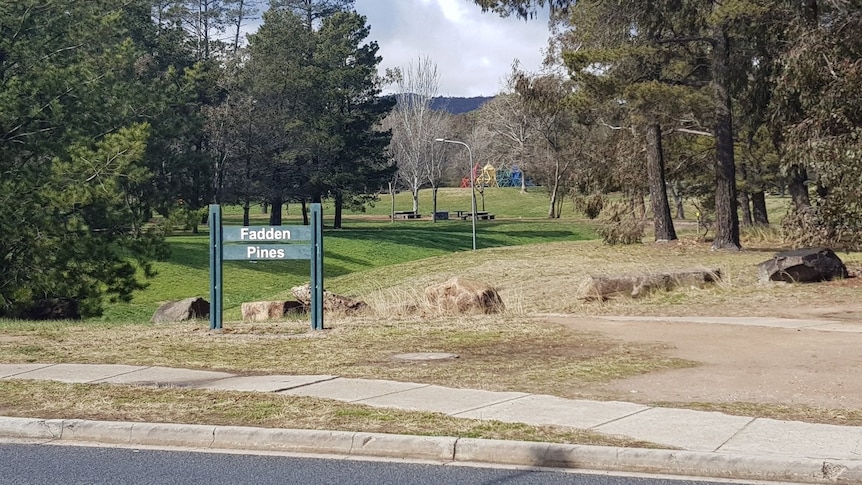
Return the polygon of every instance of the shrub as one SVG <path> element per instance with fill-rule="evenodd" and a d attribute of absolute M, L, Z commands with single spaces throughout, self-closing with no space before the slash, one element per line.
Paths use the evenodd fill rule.
<path fill-rule="evenodd" d="M 633 214 L 630 205 L 622 202 L 613 202 L 606 205 L 604 209 L 601 213 L 600 224 L 597 231 L 605 244 L 613 245 L 624 244 L 634 244 L 641 243 L 644 236 L 645 226 L 644 221 Z"/>

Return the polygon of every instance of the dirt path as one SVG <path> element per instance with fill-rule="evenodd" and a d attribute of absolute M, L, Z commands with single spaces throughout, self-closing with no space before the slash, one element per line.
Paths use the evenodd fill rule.
<path fill-rule="evenodd" d="M 700 362 L 698 367 L 653 373 L 597 386 L 590 390 L 599 398 L 644 402 L 742 402 L 801 405 L 835 409 L 862 409 L 862 333 L 760 327 L 756 326 L 676 322 L 612 321 L 597 318 L 549 317 L 549 321 L 582 331 L 595 331 L 623 341 L 658 343 L 667 348 L 666 355 Z M 862 314 L 857 307 L 810 308 L 800 312 L 806 318 L 843 322 L 862 323 Z"/>

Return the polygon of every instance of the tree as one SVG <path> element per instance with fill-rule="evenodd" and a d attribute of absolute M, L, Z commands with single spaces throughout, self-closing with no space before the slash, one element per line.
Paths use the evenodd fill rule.
<path fill-rule="evenodd" d="M 323 20 L 339 12 L 347 12 L 352 10 L 355 0 L 270 0 L 270 9 L 278 9 L 290 12 L 300 17 L 305 25 L 310 30 L 316 30 L 321 24 Z"/>
<path fill-rule="evenodd" d="M 813 195 L 816 202 L 810 207 L 797 206 L 797 213 L 786 222 L 799 228 L 802 232 L 793 242 L 798 245 L 826 244 L 857 248 L 862 247 L 862 200 L 860 193 L 862 176 L 862 101 L 857 94 L 862 88 L 862 41 L 858 34 L 862 26 L 862 8 L 856 0 L 815 1 L 799 2 L 795 15 L 787 25 L 789 42 L 782 56 L 784 68 L 778 78 L 776 89 L 777 111 L 783 122 L 786 155 L 784 164 L 790 172 L 804 168 L 816 189 Z"/>
<path fill-rule="evenodd" d="M 537 134 L 533 125 L 533 119 L 530 117 L 523 99 L 516 89 L 516 85 L 520 71 L 517 61 L 512 65 L 512 72 L 508 77 L 503 91 L 481 107 L 479 111 L 479 122 L 486 126 L 495 136 L 498 143 L 502 145 L 499 150 L 510 155 L 517 164 L 522 172 L 529 170 L 528 151 L 528 145 Z M 521 185 L 521 193 L 526 192 L 526 177 L 520 177 Z"/>
<path fill-rule="evenodd" d="M 317 70 L 311 62 L 316 47 L 313 32 L 306 28 L 299 17 L 289 12 L 271 9 L 263 14 L 264 22 L 256 33 L 249 36 L 249 59 L 243 72 L 253 100 L 256 114 L 265 125 L 273 128 L 266 152 L 261 156 L 261 198 L 270 204 L 270 225 L 281 225 L 283 204 L 289 200 L 305 200 L 308 195 L 308 186 L 301 167 L 311 156 L 314 148 L 313 137 L 312 113 L 316 106 L 319 93 L 316 83 Z"/>
<path fill-rule="evenodd" d="M 143 227 L 150 216 L 153 172 L 148 169 L 148 145 L 154 138 L 154 128 L 146 121 L 165 103 L 158 53 L 146 47 L 155 45 L 157 37 L 148 2 L 97 0 L 90 2 L 21 0 L 0 5 L 0 213 L 0 316 L 25 316 L 38 307 L 50 306 L 62 301 L 72 302 L 84 316 L 98 314 L 105 297 L 128 301 L 134 290 L 142 287 L 130 256 L 137 259 L 146 275 L 151 275 L 149 261 L 160 247 L 157 238 Z"/>
<path fill-rule="evenodd" d="M 397 90 L 395 96 L 397 103 L 391 115 L 392 119 L 389 123 L 393 131 L 394 152 L 401 176 L 411 190 L 413 202 L 413 211 L 419 211 L 418 192 L 427 182 L 432 186 L 433 196 L 433 210 L 436 211 L 436 196 L 445 158 L 443 149 L 435 144 L 435 139 L 445 136 L 446 131 L 444 110 L 432 110 L 432 101 L 439 91 L 440 76 L 436 64 L 429 57 L 421 57 L 415 62 L 410 62 L 406 68 L 392 70 L 388 73 L 394 80 Z"/>
<path fill-rule="evenodd" d="M 614 44 L 616 48 L 616 60 L 605 57 L 604 61 L 629 62 L 634 63 L 649 58 L 643 55 L 644 49 L 651 49 L 659 58 L 668 45 L 691 50 L 687 60 L 669 65 L 675 77 L 658 81 L 678 82 L 677 78 L 696 74 L 708 65 L 713 99 L 713 135 L 716 145 L 714 166 L 715 184 L 716 233 L 712 245 L 714 249 L 740 249 L 731 102 L 733 77 L 741 75 L 741 70 L 731 71 L 731 28 L 738 23 L 748 21 L 749 17 L 735 2 L 663 1 L 651 3 L 645 8 L 643 2 L 606 2 L 599 0 L 551 1 L 555 9 L 568 10 L 571 24 L 582 27 L 590 25 L 601 28 L 585 31 L 573 28 L 575 36 L 587 36 L 608 48 Z M 500 12 L 516 13 L 524 18 L 529 9 L 549 4 L 543 0 L 475 0 L 478 5 Z M 592 66 L 587 55 L 573 50 L 569 45 L 567 64 L 582 72 L 593 67 L 602 68 L 602 63 Z M 649 71 L 648 76 L 657 74 Z"/>
<path fill-rule="evenodd" d="M 364 17 L 353 12 L 337 12 L 323 20 L 320 30 L 316 32 L 317 44 L 314 63 L 324 74 L 319 87 L 325 94 L 319 113 L 325 121 L 322 125 L 326 130 L 319 136 L 331 150 L 321 152 L 315 167 L 315 177 L 322 193 L 332 196 L 335 202 L 334 228 L 342 228 L 342 213 L 345 203 L 360 209 L 368 199 L 368 188 L 380 186 L 388 180 L 395 169 L 385 153 L 391 139 L 391 133 L 380 129 L 382 121 L 394 106 L 395 100 L 391 98 L 381 98 L 377 67 L 381 59 L 377 54 L 378 48 L 376 42 L 364 43 L 370 33 Z"/>
<path fill-rule="evenodd" d="M 568 189 L 570 171 L 578 158 L 577 144 L 584 134 L 577 132 L 584 127 L 578 121 L 576 112 L 568 101 L 573 92 L 571 82 L 556 74 L 529 75 L 521 72 L 516 82 L 516 91 L 522 97 L 529 117 L 541 142 L 532 145 L 530 165 L 532 169 L 531 176 L 548 191 L 549 201 L 548 218 L 556 218 L 560 216 L 561 204 L 565 197 Z"/>

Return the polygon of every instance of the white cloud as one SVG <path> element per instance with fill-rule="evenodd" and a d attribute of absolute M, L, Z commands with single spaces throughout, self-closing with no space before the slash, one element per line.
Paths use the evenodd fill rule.
<path fill-rule="evenodd" d="M 525 70 L 535 71 L 540 68 L 549 33 L 546 20 L 534 20 L 527 22 L 513 18 L 501 18 L 491 13 L 482 14 L 479 7 L 465 0 L 356 0 L 355 9 L 366 17 L 371 29 L 369 40 L 378 41 L 382 58 L 381 68 L 404 67 L 421 56 L 427 56 L 437 64 L 441 77 L 440 94 L 446 96 L 466 96 L 493 95 L 497 93 L 514 59 L 518 59 Z"/>

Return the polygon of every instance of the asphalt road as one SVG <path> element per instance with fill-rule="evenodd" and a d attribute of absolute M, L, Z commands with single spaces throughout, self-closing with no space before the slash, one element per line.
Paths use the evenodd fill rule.
<path fill-rule="evenodd" d="M 594 485 L 718 485 L 713 482 L 623 477 L 543 471 L 535 471 L 353 460 L 178 451 L 149 450 L 0 443 L 0 484 L 20 485 L 37 484 L 182 484 L 326 484 L 349 485 L 355 484 L 392 485 L 435 484 L 446 485 L 492 484 L 511 485 L 534 484 L 550 485 L 563 484 Z"/>

